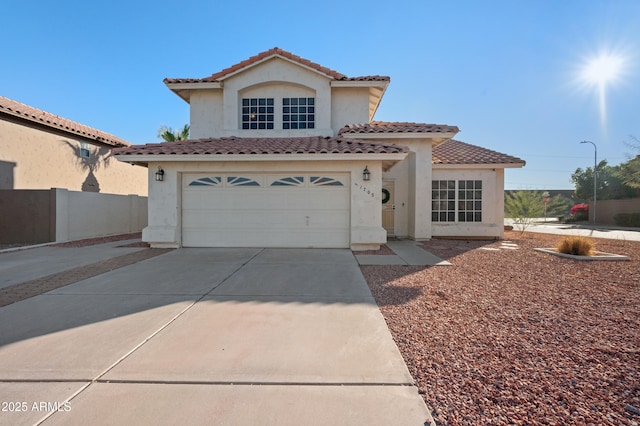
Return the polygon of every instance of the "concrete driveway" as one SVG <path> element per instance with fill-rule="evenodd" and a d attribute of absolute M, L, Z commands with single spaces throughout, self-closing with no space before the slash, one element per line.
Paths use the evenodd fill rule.
<path fill-rule="evenodd" d="M 180 249 L 0 308 L 0 424 L 206 424 L 422 424 L 431 418 L 362 276 L 354 256 L 349 250 L 227 249 Z"/>

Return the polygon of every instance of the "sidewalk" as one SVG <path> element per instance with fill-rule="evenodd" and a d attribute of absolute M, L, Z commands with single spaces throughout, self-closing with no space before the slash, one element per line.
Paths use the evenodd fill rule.
<path fill-rule="evenodd" d="M 413 240 L 390 240 L 385 244 L 394 254 L 383 255 L 377 254 L 360 254 L 354 253 L 359 265 L 398 265 L 421 266 L 451 266 L 451 263 L 440 258 L 430 253 L 418 246 L 420 243 Z"/>
<path fill-rule="evenodd" d="M 548 222 L 544 223 L 535 223 L 525 228 L 526 232 L 547 233 L 562 235 L 569 235 L 584 236 L 597 238 L 613 239 L 627 241 L 640 241 L 640 228 L 630 228 L 616 227 L 583 223 L 578 224 L 570 223 Z M 505 219 L 505 225 L 514 226 L 514 230 L 518 230 L 517 226 L 513 224 L 512 219 Z"/>

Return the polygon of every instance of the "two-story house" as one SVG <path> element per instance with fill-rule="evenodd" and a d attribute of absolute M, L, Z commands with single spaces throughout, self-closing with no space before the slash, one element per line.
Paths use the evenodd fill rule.
<path fill-rule="evenodd" d="M 175 143 L 158 143 L 113 150 L 118 160 L 149 166 L 149 224 L 142 237 L 154 247 L 319 247 L 373 249 L 386 241 L 388 235 L 417 239 L 448 236 L 495 238 L 502 237 L 504 168 L 524 166 L 523 160 L 451 139 L 459 132 L 456 126 L 397 122 L 375 122 L 374 116 L 391 78 L 382 76 L 349 77 L 276 47 L 202 79 L 164 79 L 168 88 L 190 104 L 191 140 Z"/>

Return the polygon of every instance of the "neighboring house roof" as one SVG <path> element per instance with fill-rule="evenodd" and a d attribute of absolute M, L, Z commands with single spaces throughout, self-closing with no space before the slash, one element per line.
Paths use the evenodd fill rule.
<path fill-rule="evenodd" d="M 372 123 L 356 124 L 352 124 L 344 126 L 339 132 L 340 135 L 347 134 L 365 134 L 388 133 L 458 133 L 460 129 L 456 126 L 406 122 L 370 122 Z"/>
<path fill-rule="evenodd" d="M 50 113 L 21 103 L 4 97 L 0 96 L 0 117 L 3 115 L 8 115 L 39 124 L 52 129 L 76 135 L 100 143 L 117 147 L 124 147 L 131 146 L 130 143 L 113 135 Z"/>
<path fill-rule="evenodd" d="M 289 138 L 242 138 L 230 137 L 228 138 L 212 138 L 163 143 L 157 143 L 114 149 L 113 153 L 120 156 L 157 155 L 260 155 L 335 154 L 400 154 L 409 152 L 407 147 L 397 145 L 372 143 L 351 139 L 343 139 L 339 137 L 311 137 Z"/>
<path fill-rule="evenodd" d="M 184 83 L 202 83 L 219 82 L 230 76 L 235 74 L 246 68 L 269 59 L 275 56 L 279 56 L 296 63 L 319 72 L 333 79 L 343 81 L 390 81 L 390 77 L 386 76 L 370 76 L 350 77 L 316 63 L 293 54 L 277 47 L 275 47 L 249 58 L 223 70 L 215 73 L 208 77 L 196 79 L 192 78 L 164 78 L 165 84 Z"/>
<path fill-rule="evenodd" d="M 478 165 L 485 164 L 511 164 L 520 167 L 525 166 L 525 161 L 519 158 L 463 142 L 451 139 L 433 148 L 432 156 L 433 164 L 444 165 L 457 165 L 474 164 Z"/>

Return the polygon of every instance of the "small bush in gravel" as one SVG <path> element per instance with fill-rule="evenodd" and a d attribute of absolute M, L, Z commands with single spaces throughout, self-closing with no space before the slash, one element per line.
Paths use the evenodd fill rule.
<path fill-rule="evenodd" d="M 584 256 L 590 256 L 594 254 L 594 244 L 592 240 L 586 237 L 578 236 L 566 236 L 568 237 L 563 237 L 561 241 L 557 244 L 556 248 L 560 254 L 561 253 Z"/>

